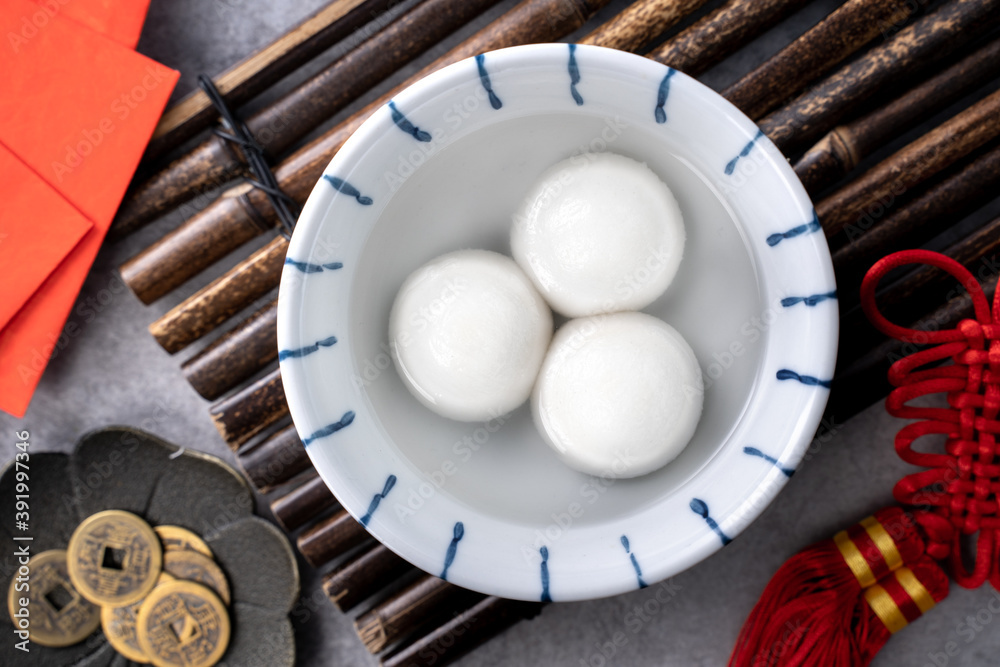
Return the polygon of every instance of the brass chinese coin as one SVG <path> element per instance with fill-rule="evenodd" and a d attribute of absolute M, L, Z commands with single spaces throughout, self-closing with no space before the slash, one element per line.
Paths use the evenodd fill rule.
<path fill-rule="evenodd" d="M 15 628 L 27 630 L 30 634 L 30 641 L 44 646 L 63 647 L 78 643 L 95 631 L 100 624 L 100 609 L 80 595 L 70 580 L 67 564 L 67 552 L 63 550 L 49 550 L 31 557 L 26 564 L 28 575 L 16 572 L 11 582 L 8 595 L 8 610 Z"/>
<path fill-rule="evenodd" d="M 164 551 L 183 550 L 198 552 L 210 558 L 214 558 L 214 554 L 202 538 L 190 530 L 175 525 L 161 525 L 154 528 L 161 541 Z"/>
<path fill-rule="evenodd" d="M 222 600 L 209 587 L 190 581 L 177 580 L 156 587 L 142 604 L 137 617 L 137 635 L 140 646 L 155 667 L 210 667 L 219 661 L 228 647 L 231 629 L 229 616 Z"/>
<path fill-rule="evenodd" d="M 227 606 L 231 599 L 228 582 L 221 568 L 211 559 L 199 553 L 188 551 L 167 551 L 164 555 L 163 569 L 179 579 L 194 581 L 205 585 L 214 591 Z"/>
<path fill-rule="evenodd" d="M 142 599 L 154 586 L 162 568 L 162 548 L 158 537 L 151 527 L 139 517 L 131 513 L 118 510 L 109 510 L 90 516 L 81 523 L 70 538 L 67 557 L 70 578 L 80 593 L 90 601 L 103 606 L 123 606 Z"/>
<path fill-rule="evenodd" d="M 120 654 L 129 660 L 147 665 L 150 661 L 139 645 L 136 630 L 138 612 L 145 598 L 138 601 L 119 607 L 103 606 L 100 610 L 100 621 L 104 634 L 114 649 Z M 162 572 L 155 585 L 159 586 L 175 579 L 172 575 Z"/>

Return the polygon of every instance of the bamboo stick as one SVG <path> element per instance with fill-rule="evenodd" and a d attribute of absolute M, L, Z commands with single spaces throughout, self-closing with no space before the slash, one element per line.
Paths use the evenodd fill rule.
<path fill-rule="evenodd" d="M 651 0 L 636 2 L 628 7 L 614 18 L 579 41 L 579 43 L 606 47 L 629 51 L 635 51 L 647 44 L 684 18 L 705 4 L 706 0 Z"/>
<path fill-rule="evenodd" d="M 849 0 L 763 64 L 723 90 L 721 94 L 753 120 L 757 120 L 802 90 L 808 83 L 823 76 L 880 34 L 883 25 L 900 23 L 909 19 L 919 6 L 915 3 L 886 2 L 882 0 Z"/>
<path fill-rule="evenodd" d="M 394 0 L 334 0 L 281 37 L 230 68 L 213 80 L 231 105 L 239 105 L 256 96 L 307 62 L 370 21 L 391 8 Z M 205 94 L 199 90 L 190 94 L 166 111 L 155 129 L 145 155 L 147 159 L 179 144 L 206 128 L 218 118 L 216 112 Z"/>
<path fill-rule="evenodd" d="M 431 619 L 438 619 L 457 608 L 466 610 L 485 599 L 485 595 L 455 586 L 433 575 L 425 574 L 416 581 L 389 599 L 384 601 L 354 621 L 357 633 L 368 650 L 374 654 L 383 650 L 416 627 Z"/>
<path fill-rule="evenodd" d="M 835 126 L 846 114 L 871 97 L 921 67 L 926 67 L 947 57 L 996 24 L 1000 18 L 1000 0 L 952 0 L 902 30 L 885 43 L 876 46 L 759 122 L 760 129 L 788 156 L 810 145 Z"/>
<path fill-rule="evenodd" d="M 213 400 L 251 377 L 278 358 L 277 339 L 277 300 L 274 299 L 182 365 L 181 369 L 186 379 L 203 398 Z"/>
<path fill-rule="evenodd" d="M 278 431 L 263 441 L 237 454 L 237 459 L 245 474 L 259 492 L 265 493 L 291 480 L 302 472 L 312 468 L 310 460 L 294 426 L 290 425 Z"/>
<path fill-rule="evenodd" d="M 288 415 L 288 408 L 283 391 L 280 369 L 275 369 L 273 372 L 241 390 L 235 394 L 220 401 L 211 406 L 209 414 L 220 434 L 230 447 L 234 451 L 271 425 Z"/>
<path fill-rule="evenodd" d="M 730 1 L 711 12 L 646 55 L 646 57 L 679 70 L 692 77 L 697 76 L 785 18 L 811 0 L 728 0 Z"/>
<path fill-rule="evenodd" d="M 944 230 L 993 199 L 1000 190 L 1000 145 L 997 145 L 906 204 L 869 229 L 861 229 L 832 255 L 838 289 L 838 300 L 842 310 L 846 311 L 858 304 L 860 287 L 864 272 L 890 248 L 919 247 Z"/>
<path fill-rule="evenodd" d="M 1000 73 L 1000 38 L 983 47 L 887 104 L 847 124 L 835 128 L 807 152 L 794 167 L 797 175 L 810 194 L 815 194 L 848 174 L 860 161 L 892 138 L 908 130 Z"/>
<path fill-rule="evenodd" d="M 167 352 L 173 354 L 210 332 L 234 315 L 275 288 L 279 281 L 288 246 L 287 239 L 278 235 L 272 241 L 209 285 L 203 288 L 151 324 L 148 329 L 155 339 Z"/>
<path fill-rule="evenodd" d="M 385 587 L 413 570 L 413 566 L 380 543 L 375 543 L 372 547 L 324 576 L 322 585 L 324 591 L 335 606 L 342 612 L 347 612 Z"/>
<path fill-rule="evenodd" d="M 509 600 L 490 595 L 468 609 L 454 616 L 435 629 L 393 652 L 381 661 L 382 667 L 426 667 L 430 664 L 441 667 L 450 663 L 501 633 L 521 620 L 532 618 L 541 612 L 543 604 Z"/>
<path fill-rule="evenodd" d="M 591 14 L 605 5 L 609 0 L 524 0 L 511 10 L 388 93 L 355 114 L 332 130 L 289 157 L 276 169 L 276 177 L 286 193 L 297 201 L 303 202 L 332 156 L 369 115 L 388 101 L 393 94 L 433 71 L 484 51 L 520 44 L 553 41 L 580 27 Z M 149 303 L 170 291 L 252 237 L 262 233 L 260 221 L 275 221 L 260 192 L 251 192 L 244 195 L 224 197 L 121 266 L 122 278 L 144 303 Z"/>
<path fill-rule="evenodd" d="M 308 133 L 397 70 L 500 0 L 423 0 L 418 5 L 353 50 L 246 120 L 247 126 L 271 159 L 276 159 Z M 200 194 L 214 189 L 243 173 L 244 161 L 230 144 L 217 136 L 213 136 L 131 191 L 123 203 L 115 221 L 115 233 L 124 234 L 136 229 Z"/>
<path fill-rule="evenodd" d="M 310 565 L 317 568 L 343 555 L 351 549 L 371 538 L 364 528 L 344 509 L 340 509 L 299 536 L 297 545 L 300 552 Z"/>
<path fill-rule="evenodd" d="M 859 225 L 867 214 L 876 218 L 893 205 L 898 197 L 973 151 L 1000 135 L 1000 91 L 996 91 L 901 149 L 816 205 L 816 212 L 827 236 L 835 246 L 844 240 L 837 236 L 850 225 Z"/>
<path fill-rule="evenodd" d="M 338 506 L 336 499 L 320 476 L 314 470 L 301 485 L 271 503 L 271 510 L 276 520 L 286 532 L 294 532 L 330 508 Z"/>

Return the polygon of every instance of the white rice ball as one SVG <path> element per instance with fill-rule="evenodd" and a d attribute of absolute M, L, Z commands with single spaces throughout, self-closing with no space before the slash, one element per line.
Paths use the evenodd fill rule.
<path fill-rule="evenodd" d="M 552 316 L 548 306 L 516 263 L 506 256 L 482 250 L 462 250 L 438 257 L 413 272 L 401 286 L 390 315 L 390 340 L 396 367 L 405 385 L 419 401 L 440 415 L 460 421 L 484 421 L 504 414 L 520 406 L 529 396 L 552 335 Z"/>
<path fill-rule="evenodd" d="M 677 457 L 693 436 L 702 411 L 703 387 L 700 367 L 690 346 L 674 328 L 654 317 L 641 313 L 619 313 L 572 320 L 557 330 L 541 369 L 532 397 L 532 410 L 538 431 L 566 464 L 587 474 L 627 478 L 650 473 Z"/>
<path fill-rule="evenodd" d="M 512 255 L 554 310 L 571 318 L 601 313 L 642 309 L 663 294 L 675 276 L 683 254 L 685 232 L 680 208 L 669 188 L 644 164 L 610 152 L 572 157 L 549 168 L 532 187 L 513 219 L 511 238 Z"/>

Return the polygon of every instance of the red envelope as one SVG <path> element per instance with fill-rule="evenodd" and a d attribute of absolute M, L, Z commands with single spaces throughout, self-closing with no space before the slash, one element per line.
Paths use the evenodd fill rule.
<path fill-rule="evenodd" d="M 41 8 L 29 17 L 27 24 L 22 23 L 22 30 L 30 34 L 32 26 L 39 29 L 44 28 L 50 18 L 56 14 L 71 19 L 128 47 L 134 49 L 138 41 L 148 8 L 149 0 L 33 0 Z"/>
<path fill-rule="evenodd" d="M 0 48 L 0 72 L 4 73 L 5 85 L 0 88 L 0 141 L 93 223 L 93 228 L 60 266 L 0 333 L 0 409 L 22 417 L 78 293 L 179 74 L 57 14 L 32 37 L 12 48 Z M 18 31 L 24 19 L 38 10 L 32 0 L 5 0 L 0 6 L 0 35 Z"/>
<path fill-rule="evenodd" d="M 3 276 L 4 287 L 0 299 L 0 330 L 4 327 L 81 239 L 92 228 L 92 223 L 5 147 L 0 143 L 0 183 L 4 184 L 5 194 L 3 205 L 0 209 L 0 272 Z"/>

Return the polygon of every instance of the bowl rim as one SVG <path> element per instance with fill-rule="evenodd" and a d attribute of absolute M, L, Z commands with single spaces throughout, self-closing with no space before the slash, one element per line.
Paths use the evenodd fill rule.
<path fill-rule="evenodd" d="M 551 601 L 597 598 L 633 590 L 677 574 L 724 547 L 767 507 L 792 475 L 809 446 L 823 415 L 836 358 L 838 322 L 834 277 L 829 251 L 810 199 L 785 158 L 750 119 L 711 89 L 678 71 L 634 54 L 601 47 L 560 43 L 521 46 L 493 51 L 452 64 L 414 83 L 372 114 L 334 156 L 308 198 L 290 242 L 278 299 L 279 362 L 288 405 L 295 426 L 318 473 L 348 512 L 385 546 L 421 569 L 473 590 L 514 599 Z M 752 153 L 759 169 L 784 189 L 794 215 L 784 222 L 737 219 L 741 231 L 754 226 L 748 253 L 772 252 L 783 272 L 809 270 L 813 282 L 825 287 L 805 295 L 795 292 L 796 285 L 762 290 L 762 306 L 776 290 L 784 295 L 779 313 L 797 311 L 786 327 L 781 316 L 769 332 L 756 381 L 774 389 L 754 398 L 756 415 L 794 415 L 781 435 L 785 443 L 746 442 L 740 460 L 758 465 L 745 482 L 749 490 L 736 504 L 716 502 L 691 485 L 686 510 L 675 514 L 689 538 L 680 549 L 666 549 L 654 539 L 635 540 L 630 528 L 650 524 L 666 507 L 645 508 L 634 515 L 619 536 L 597 526 L 577 527 L 571 547 L 600 540 L 600 548 L 575 554 L 563 551 L 564 539 L 550 555 L 549 544 L 520 546 L 524 561 L 500 572 L 488 538 L 469 539 L 469 528 L 481 523 L 486 534 L 501 528 L 441 493 L 434 497 L 446 504 L 412 523 L 392 521 L 390 513 L 374 511 L 407 471 L 382 477 L 384 485 L 360 487 L 357 472 L 340 468 L 327 441 L 339 439 L 341 448 L 367 416 L 365 404 L 346 405 L 320 417 L 307 387 L 308 365 L 286 352 L 317 345 L 300 330 L 304 284 L 324 272 L 312 262 L 317 234 L 332 207 L 345 202 L 364 205 L 367 195 L 343 178 L 378 142 L 410 140 L 393 126 L 415 136 L 420 130 L 400 112 L 474 84 L 492 92 L 487 71 L 510 76 L 567 67 L 567 51 L 571 81 L 576 63 L 627 77 L 644 76 L 660 88 L 651 92 L 657 103 L 649 117 L 659 124 L 665 101 L 675 105 L 691 99 L 726 121 L 725 132 L 743 139 L 732 146 L 725 173 Z M 774 357 L 779 347 L 804 348 L 794 329 L 806 317 L 810 367 L 776 365 Z M 755 261 L 759 281 L 774 282 L 769 263 Z M 733 196 L 761 198 L 754 188 L 742 188 Z M 492 565 L 475 566 L 475 559 Z M 704 470 L 719 462 L 716 456 Z"/>

